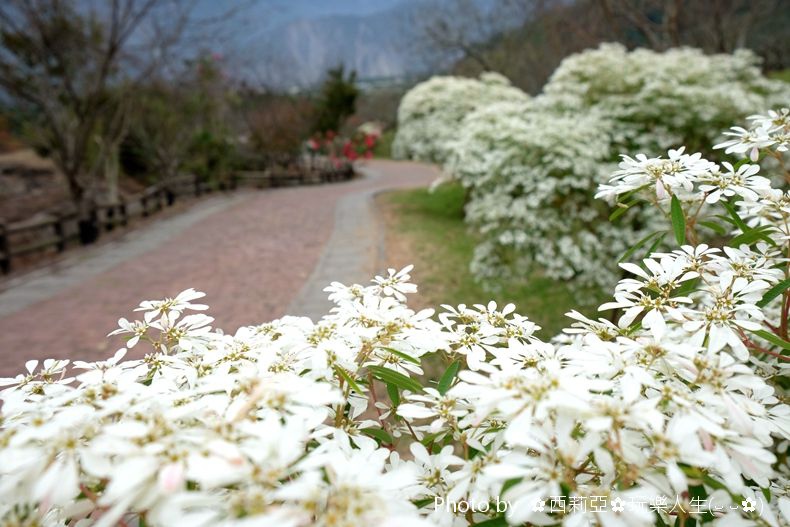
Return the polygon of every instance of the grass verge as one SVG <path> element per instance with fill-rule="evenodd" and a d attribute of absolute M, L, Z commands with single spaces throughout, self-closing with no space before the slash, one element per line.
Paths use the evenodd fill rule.
<path fill-rule="evenodd" d="M 539 335 L 544 338 L 555 335 L 570 322 L 563 314 L 573 308 L 579 309 L 579 303 L 573 298 L 569 284 L 534 274 L 516 282 L 497 280 L 487 289 L 475 280 L 469 269 L 476 242 L 474 235 L 469 232 L 463 220 L 464 191 L 458 184 L 444 184 L 431 193 L 424 189 L 389 192 L 378 196 L 377 201 L 386 223 L 387 237 L 386 264 L 392 267 L 415 264 L 413 279 L 420 288 L 413 303 L 417 308 L 438 306 L 442 304 L 467 304 L 484 303 L 493 298 L 501 306 L 512 301 L 517 307 L 517 312 L 527 316 L 543 328 Z M 582 306 L 582 311 L 589 315 L 593 311 L 590 306 Z"/>

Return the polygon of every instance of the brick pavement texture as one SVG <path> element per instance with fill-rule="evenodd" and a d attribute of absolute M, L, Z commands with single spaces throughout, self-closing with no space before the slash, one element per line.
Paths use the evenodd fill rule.
<path fill-rule="evenodd" d="M 316 265 L 327 265 L 327 241 L 334 236 L 335 218 L 344 216 L 336 207 L 359 206 L 359 199 L 343 199 L 357 194 L 372 203 L 372 195 L 379 191 L 428 185 L 439 173 L 432 167 L 410 162 L 368 161 L 363 168 L 366 177 L 343 183 L 236 193 L 221 203 L 212 203 L 213 209 L 183 221 L 175 228 L 165 220 L 145 226 L 143 233 L 132 231 L 117 241 L 71 259 L 72 268 L 62 266 L 10 284 L 0 295 L 0 377 L 21 373 L 25 360 L 49 358 L 100 360 L 124 344 L 120 338 L 107 339 L 106 334 L 115 328 L 118 317 L 134 317 L 133 309 L 141 300 L 167 298 L 191 286 L 207 293 L 208 314 L 215 317 L 215 326 L 230 332 L 243 325 L 259 323 L 281 316 L 306 296 L 305 285 L 325 273 Z M 368 215 L 357 218 L 362 229 L 375 229 Z M 146 351 L 139 345 L 127 356 L 139 357 Z M 355 220 L 345 215 L 344 230 Z"/>

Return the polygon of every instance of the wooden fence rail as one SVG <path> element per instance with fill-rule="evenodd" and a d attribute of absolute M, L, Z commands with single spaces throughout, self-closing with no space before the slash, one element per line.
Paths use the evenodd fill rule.
<path fill-rule="evenodd" d="M 97 204 L 82 218 L 75 212 L 52 212 L 34 219 L 11 223 L 0 222 L 0 272 L 7 274 L 11 272 L 13 260 L 36 253 L 46 251 L 58 253 L 65 251 L 69 245 L 78 240 L 83 244 L 93 243 L 102 233 L 129 225 L 134 218 L 148 217 L 174 204 L 178 198 L 198 196 L 216 191 L 234 190 L 240 186 L 262 189 L 285 186 L 317 184 L 349 180 L 355 175 L 350 164 L 337 167 L 333 164 L 314 160 L 306 170 L 277 170 L 237 172 L 223 182 L 206 182 L 193 175 L 182 176 L 148 187 L 138 194 L 122 198 L 117 203 Z"/>

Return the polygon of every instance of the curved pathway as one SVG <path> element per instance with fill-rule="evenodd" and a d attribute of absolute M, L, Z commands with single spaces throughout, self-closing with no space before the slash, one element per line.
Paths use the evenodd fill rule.
<path fill-rule="evenodd" d="M 370 161 L 358 167 L 364 177 L 349 182 L 261 191 L 243 191 L 198 201 L 185 212 L 126 233 L 116 241 L 75 252 L 60 263 L 4 283 L 0 298 L 0 377 L 21 372 L 25 360 L 39 358 L 101 359 L 123 344 L 120 339 L 106 339 L 106 334 L 115 328 L 118 317 L 134 317 L 133 308 L 142 300 L 169 297 L 190 286 L 204 291 L 216 326 L 231 332 L 243 325 L 258 323 L 287 314 L 319 317 L 329 306 L 322 289 L 332 280 L 364 283 L 376 273 L 381 242 L 372 196 L 379 191 L 428 185 L 439 173 L 432 167 L 410 162 Z M 134 347 L 137 357 L 145 351 Z"/>

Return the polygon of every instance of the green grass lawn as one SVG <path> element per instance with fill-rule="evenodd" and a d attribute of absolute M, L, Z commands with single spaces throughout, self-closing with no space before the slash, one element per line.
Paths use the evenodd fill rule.
<path fill-rule="evenodd" d="M 476 282 L 469 269 L 475 246 L 475 237 L 468 230 L 463 220 L 464 191 L 459 184 L 444 184 L 431 193 L 425 189 L 391 192 L 379 197 L 388 211 L 390 244 L 395 237 L 395 248 L 401 248 L 403 263 L 415 263 L 414 279 L 419 285 L 420 302 L 427 306 L 484 303 L 493 298 L 501 305 L 512 301 L 517 307 L 517 311 L 542 326 L 541 337 L 550 337 L 568 325 L 569 320 L 563 315 L 572 308 L 579 308 L 579 303 L 573 299 L 568 284 L 534 274 L 516 282 L 500 280 L 492 283 L 490 290 Z M 589 316 L 595 312 L 589 305 L 581 311 Z"/>
<path fill-rule="evenodd" d="M 782 80 L 786 82 L 790 82 L 790 69 L 785 69 L 783 70 L 774 71 L 768 73 L 768 76 L 772 78 Z"/>

